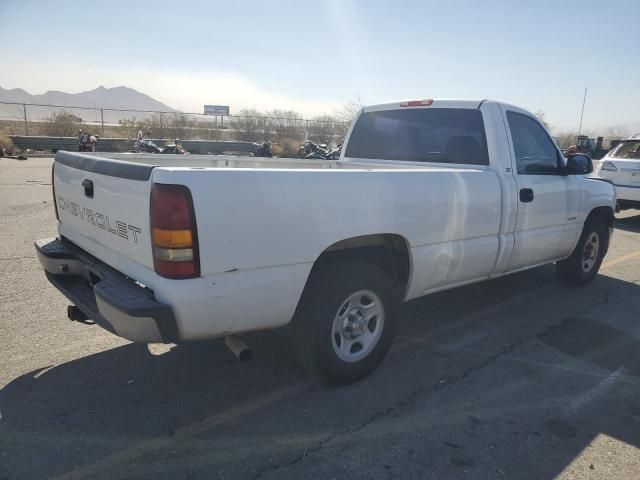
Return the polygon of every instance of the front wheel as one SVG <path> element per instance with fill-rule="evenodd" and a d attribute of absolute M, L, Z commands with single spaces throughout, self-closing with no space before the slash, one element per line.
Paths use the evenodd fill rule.
<path fill-rule="evenodd" d="M 396 311 L 399 303 L 397 292 L 389 276 L 381 269 L 375 265 L 364 263 L 346 263 L 319 267 L 312 275 L 306 288 L 293 321 L 292 342 L 298 360 L 311 372 L 321 374 L 333 382 L 342 384 L 354 382 L 368 375 L 382 362 L 392 343 L 396 328 Z"/>
<path fill-rule="evenodd" d="M 592 219 L 585 223 L 581 236 L 571 256 L 564 260 L 556 263 L 556 271 L 560 279 L 569 285 L 576 286 L 584 286 L 591 282 L 597 274 L 607 249 L 608 245 L 608 231 L 604 222 Z"/>

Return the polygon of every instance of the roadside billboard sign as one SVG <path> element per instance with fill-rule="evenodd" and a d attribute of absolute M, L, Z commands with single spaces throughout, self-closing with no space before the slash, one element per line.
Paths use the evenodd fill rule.
<path fill-rule="evenodd" d="M 224 116 L 228 116 L 230 111 L 229 106 L 221 105 L 204 105 L 204 115 Z"/>

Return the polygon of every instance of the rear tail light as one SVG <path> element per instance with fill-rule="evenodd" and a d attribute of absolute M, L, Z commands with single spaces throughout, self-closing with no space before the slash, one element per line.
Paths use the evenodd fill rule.
<path fill-rule="evenodd" d="M 601 166 L 601 170 L 610 171 L 616 171 L 618 170 L 614 163 L 610 161 L 607 160 L 603 162 Z"/>
<path fill-rule="evenodd" d="M 419 100 L 405 101 L 400 103 L 400 106 L 403 107 L 425 106 L 429 106 L 433 104 L 433 99 L 422 99 L 424 100 Z"/>
<path fill-rule="evenodd" d="M 151 234 L 155 272 L 164 277 L 177 279 L 192 278 L 200 276 L 200 267 L 198 247 L 197 230 L 192 198 L 190 191 L 185 185 L 153 184 L 151 195 L 151 205 L 150 209 L 151 223 Z"/>
<path fill-rule="evenodd" d="M 59 220 L 59 216 L 57 206 L 56 196 L 55 189 L 55 181 L 54 174 L 55 164 L 55 160 L 52 165 L 51 174 L 51 180 L 53 199 L 53 204 L 55 212 L 56 218 L 58 220 Z"/>

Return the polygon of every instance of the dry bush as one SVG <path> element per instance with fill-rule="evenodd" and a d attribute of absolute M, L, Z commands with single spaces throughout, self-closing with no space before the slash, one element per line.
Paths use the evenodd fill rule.
<path fill-rule="evenodd" d="M 15 147 L 11 139 L 9 136 L 2 132 L 0 132 L 0 148 L 4 148 L 7 152 L 8 154 L 13 155 L 19 153 L 18 149 Z"/>
<path fill-rule="evenodd" d="M 273 155 L 284 158 L 296 158 L 298 149 L 301 143 L 297 140 L 292 138 L 284 138 L 277 143 L 272 144 L 272 151 Z"/>
<path fill-rule="evenodd" d="M 136 138 L 138 131 L 145 129 L 146 125 L 144 119 L 138 119 L 135 117 L 130 118 L 125 118 L 118 121 L 120 131 L 118 136 L 122 136 L 126 138 Z"/>
<path fill-rule="evenodd" d="M 284 146 L 279 143 L 275 143 L 271 145 L 271 150 L 273 155 L 277 157 L 285 157 L 285 150 Z"/>
<path fill-rule="evenodd" d="M 267 120 L 267 127 L 269 136 L 274 135 L 276 140 L 280 141 L 286 138 L 290 138 L 299 135 L 304 135 L 304 125 L 301 115 L 294 111 L 288 110 L 281 110 L 276 109 L 266 112 Z"/>
<path fill-rule="evenodd" d="M 82 124 L 82 119 L 65 110 L 58 112 L 52 112 L 49 118 L 46 119 L 43 123 L 43 130 L 45 135 L 69 137 L 78 135 L 78 130 L 86 131 L 88 127 Z"/>

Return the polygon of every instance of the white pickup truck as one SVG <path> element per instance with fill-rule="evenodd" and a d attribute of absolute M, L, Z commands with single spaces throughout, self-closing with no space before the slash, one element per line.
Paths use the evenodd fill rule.
<path fill-rule="evenodd" d="M 584 285 L 593 280 L 605 255 L 612 230 L 615 196 L 612 184 L 588 176 L 593 168 L 589 157 L 578 154 L 565 159 L 556 144 L 533 115 L 517 107 L 493 101 L 417 100 L 364 107 L 352 124 L 339 161 L 265 159 L 219 156 L 102 155 L 58 152 L 53 165 L 53 185 L 59 236 L 36 242 L 36 251 L 50 281 L 72 302 L 68 317 L 79 320 L 91 319 L 117 335 L 138 342 L 178 342 L 223 337 L 237 341 L 235 334 L 290 325 L 294 348 L 304 366 L 337 382 L 351 382 L 366 376 L 381 362 L 393 341 L 399 303 L 434 292 L 556 262 L 558 275 L 569 284 Z"/>

